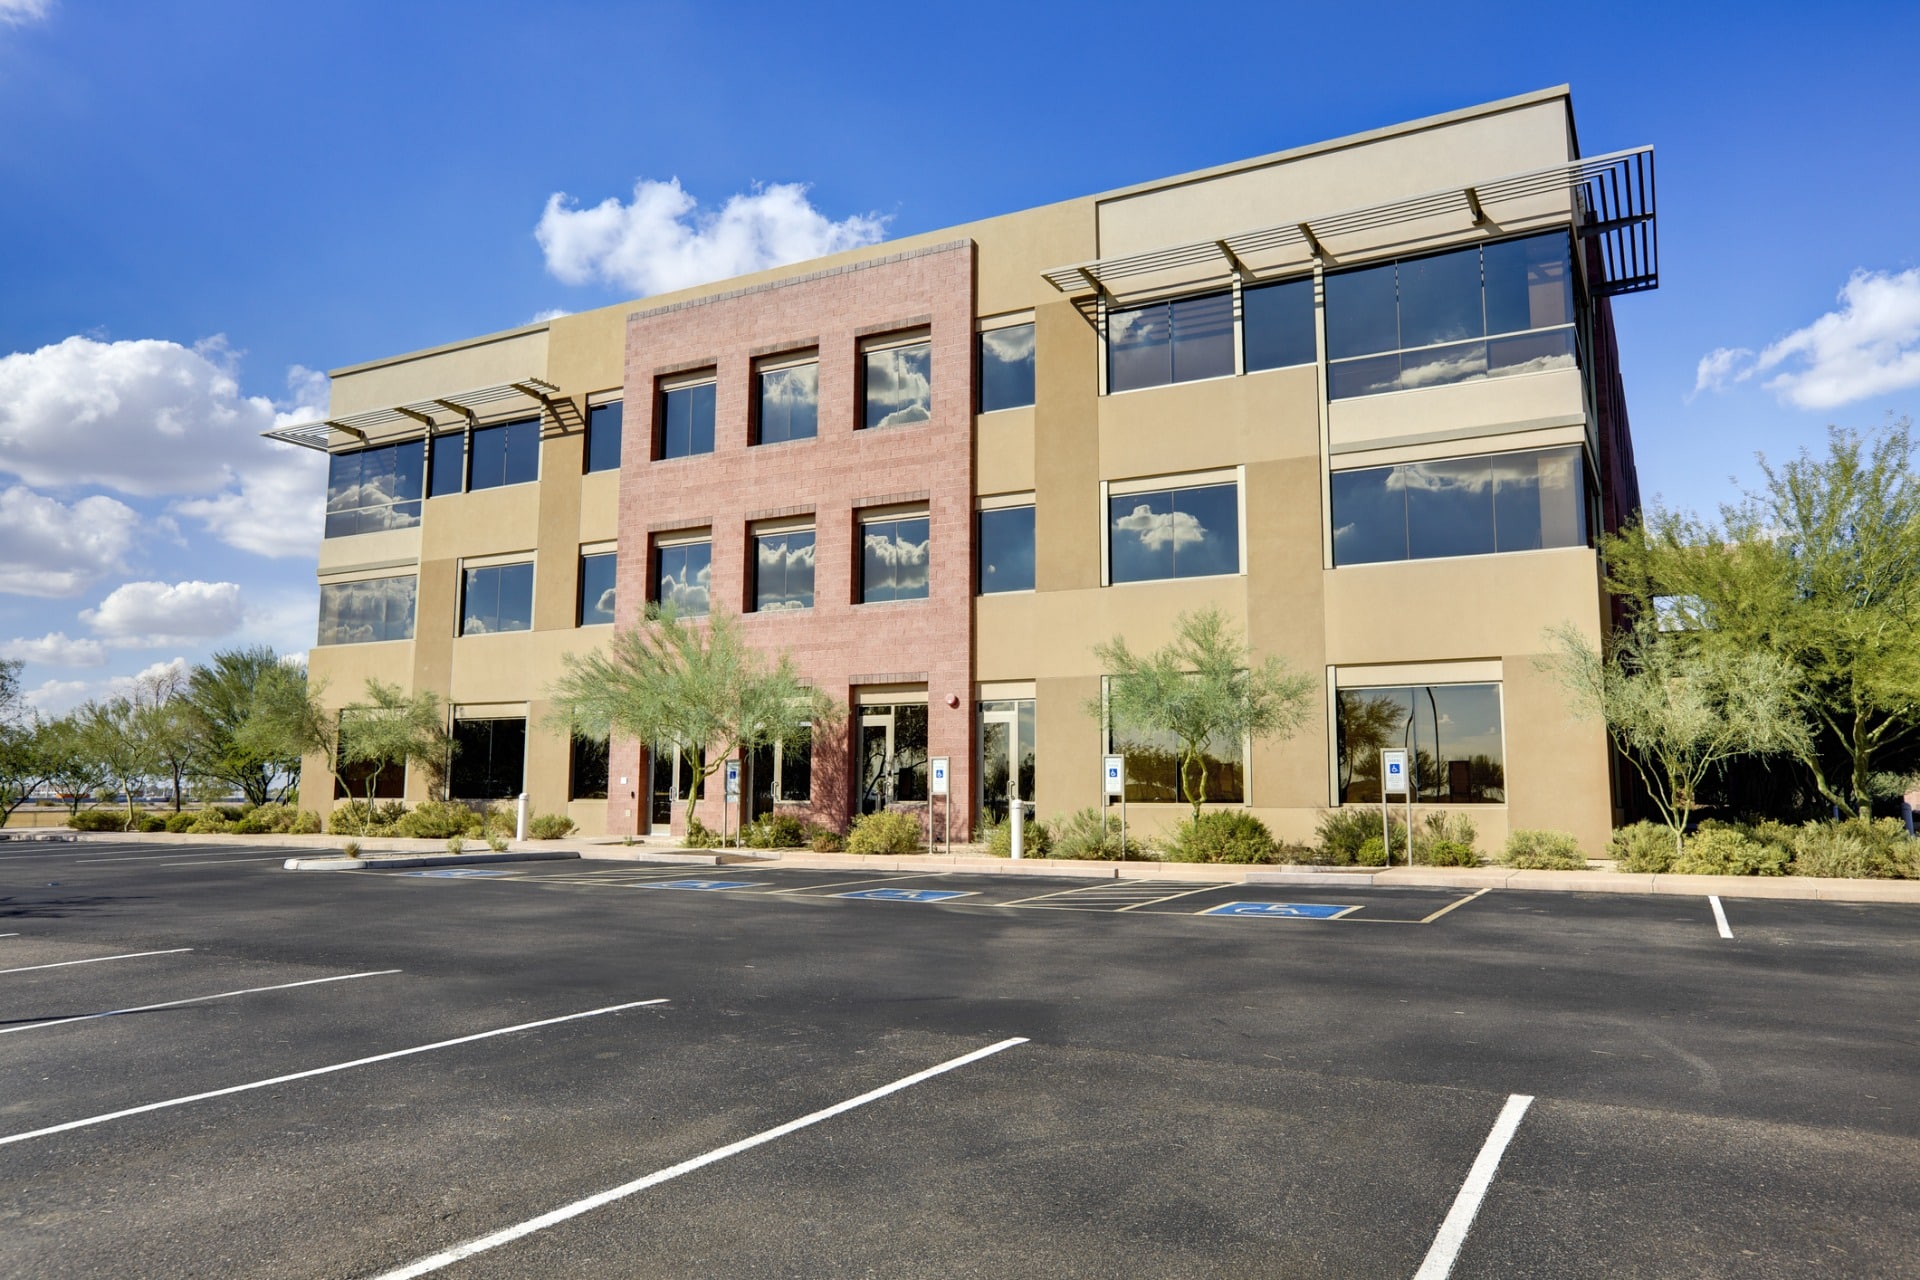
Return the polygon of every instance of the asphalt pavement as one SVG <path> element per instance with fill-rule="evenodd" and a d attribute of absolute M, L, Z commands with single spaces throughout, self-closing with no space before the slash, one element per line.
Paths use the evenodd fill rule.
<path fill-rule="evenodd" d="M 0 1274 L 26 1276 L 600 1276 L 1915 1276 L 1920 1270 L 1920 1106 L 1912 1089 L 1920 1029 L 1920 907 L 1728 900 L 1678 897 L 1243 885 L 552 863 L 422 872 L 287 873 L 281 851 L 222 843 L 0 846 Z"/>

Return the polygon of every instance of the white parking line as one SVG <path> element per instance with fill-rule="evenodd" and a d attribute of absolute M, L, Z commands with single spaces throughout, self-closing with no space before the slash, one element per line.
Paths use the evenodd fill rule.
<path fill-rule="evenodd" d="M 167 1108 L 278 1085 L 504 1035 L 635 1008 L 668 1003 L 665 997 L 617 1005 L 516 1025 L 316 1068 L 172 1099 L 151 1103 L 15 1134 L 0 1136 L 2 1146 Z"/>
<path fill-rule="evenodd" d="M 1709 900 L 1715 920 L 1718 933 L 1721 938 L 1731 940 L 1733 936 L 1719 896 L 1709 895 Z"/>
<path fill-rule="evenodd" d="M 0 937 L 14 937 L 20 935 L 16 932 L 11 932 L 7 933 L 0 933 Z"/>
<path fill-rule="evenodd" d="M 932 878 L 943 873 L 912 873 L 832 882 L 827 884 L 802 886 L 768 891 L 762 896 L 794 895 L 868 884 L 876 884 L 920 878 Z"/>
<path fill-rule="evenodd" d="M 1450 1273 L 1505 1151 L 1529 1106 L 1535 1100 L 1532 1096 L 1515 1094 L 1508 1098 L 1414 1279 L 1419 1280 L 1444 1280 Z"/>
<path fill-rule="evenodd" d="M 224 858 L 200 861 L 170 862 L 161 863 L 163 867 L 216 865 L 227 865 L 267 861 L 281 861 L 282 857 L 277 855 L 262 857 L 244 857 Z"/>
<path fill-rule="evenodd" d="M 5 974 L 39 970 L 124 959 L 176 954 L 192 951 L 193 947 L 135 953 L 129 953 L 47 964 L 0 970 L 0 974 Z"/>
<path fill-rule="evenodd" d="M 399 973 L 401 969 L 340 975 L 248 989 L 243 989 L 140 1006 L 48 1020 L 0 1029 L 1 1035 L 161 1009 L 245 995 Z"/>
<path fill-rule="evenodd" d="M 179 858 L 183 854 L 217 852 L 230 859 L 237 859 L 257 852 L 256 849 L 219 850 L 188 846 L 173 851 L 163 855 L 145 855 L 74 859 L 74 864 L 114 863 L 132 861 L 164 861 L 168 859 Z"/>
<path fill-rule="evenodd" d="M 503 1245 L 828 1119 L 1028 1041 L 1015 1036 L 900 1079 L 869 1092 L 616 1187 L 380 1275 L 376 1280 L 409 1280 Z"/>

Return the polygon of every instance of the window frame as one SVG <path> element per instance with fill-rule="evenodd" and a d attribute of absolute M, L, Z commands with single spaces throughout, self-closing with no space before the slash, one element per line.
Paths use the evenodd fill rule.
<path fill-rule="evenodd" d="M 910 604 L 931 599 L 934 562 L 932 553 L 933 533 L 929 504 L 925 502 L 854 509 L 852 514 L 854 524 L 852 578 L 852 604 L 857 607 L 869 605 Z M 922 519 L 928 523 L 927 591 L 921 595 L 875 600 L 867 599 L 868 584 L 865 569 L 866 532 L 869 525 L 894 524 Z M 898 541 L 897 529 L 893 537 Z"/>
<path fill-rule="evenodd" d="M 985 590 L 986 566 L 985 560 L 986 540 L 984 534 L 984 517 L 994 513 L 1024 509 L 1037 515 L 1036 495 L 1032 492 L 996 495 L 976 499 L 974 515 L 974 539 L 973 592 L 974 596 L 1032 594 L 1037 588 L 1037 522 L 1034 527 L 1032 543 L 1034 566 L 1034 582 L 1029 586 L 992 591 Z"/>
<path fill-rule="evenodd" d="M 695 529 L 668 531 L 649 535 L 646 588 L 648 604 L 657 607 L 663 604 L 660 595 L 662 552 L 701 544 L 707 547 L 707 568 L 709 575 L 709 593 L 707 610 L 701 613 L 675 613 L 680 618 L 710 617 L 713 609 L 713 599 L 711 578 L 713 561 L 712 553 L 713 539 L 711 526 Z"/>
<path fill-rule="evenodd" d="M 1413 778 L 1412 799 L 1414 804 L 1474 809 L 1505 808 L 1512 804 L 1506 771 L 1509 741 L 1504 668 L 1470 673 L 1439 670 L 1432 678 L 1420 678 L 1421 668 L 1434 669 L 1430 664 L 1413 664 L 1397 672 L 1331 667 L 1327 727 L 1328 775 L 1332 808 L 1363 807 L 1376 810 L 1382 802 L 1380 798 L 1348 800 L 1340 780 L 1343 733 L 1342 719 L 1342 695 L 1390 690 L 1411 692 L 1412 722 L 1416 727 L 1420 717 L 1418 692 L 1445 689 L 1491 688 L 1497 703 L 1496 727 L 1500 748 L 1500 800 L 1428 799 L 1422 796 L 1418 774 Z M 1413 736 L 1410 764 L 1417 768 L 1419 736 Z M 1400 677 L 1397 683 L 1382 678 L 1389 675 Z"/>
<path fill-rule="evenodd" d="M 1596 472 L 1583 443 L 1563 443 L 1525 448 L 1417 459 L 1360 467 L 1334 469 L 1327 472 L 1327 538 L 1330 555 L 1327 566 L 1334 569 L 1355 569 L 1384 564 L 1413 564 L 1483 559 L 1490 556 L 1511 556 L 1584 549 L 1592 550 L 1599 534 L 1591 509 L 1592 501 L 1599 491 Z M 1336 478 L 1376 472 L 1390 472 L 1401 467 L 1453 462 L 1485 463 L 1495 469 L 1503 459 L 1551 454 L 1571 453 L 1576 457 L 1579 492 L 1575 506 L 1576 517 L 1583 527 L 1584 539 L 1578 542 L 1501 550 L 1498 544 L 1499 492 L 1497 472 L 1490 482 L 1489 500 L 1495 544 L 1491 550 L 1437 555 L 1415 555 L 1411 510 L 1403 507 L 1400 535 L 1408 553 L 1398 558 L 1341 561 L 1337 543 L 1338 513 L 1334 508 L 1334 487 Z"/>
<path fill-rule="evenodd" d="M 576 628 L 614 624 L 617 620 L 617 598 L 618 559 L 617 544 L 586 544 L 579 549 L 576 584 Z M 606 620 L 590 622 L 586 620 L 587 604 L 586 561 L 591 560 L 612 560 L 616 595 L 615 617 Z"/>
<path fill-rule="evenodd" d="M 532 416 L 521 415 L 490 422 L 471 422 L 467 425 L 463 474 L 466 494 L 538 483 L 541 477 L 542 446 L 545 433 L 545 413 L 538 413 Z M 480 459 L 477 439 L 482 432 L 501 431 L 502 480 L 480 486 L 474 483 L 474 467 Z M 531 426 L 533 438 L 533 475 L 524 479 L 508 479 L 508 467 L 515 438 L 514 429 Z"/>
<path fill-rule="evenodd" d="M 512 553 L 507 555 L 478 557 L 461 561 L 459 566 L 460 578 L 454 634 L 457 639 L 529 633 L 535 629 L 534 604 L 537 595 L 536 558 L 532 553 Z M 473 585 L 471 574 L 515 568 L 524 565 L 527 569 L 527 626 L 471 632 L 467 630 L 469 592 Z M 496 597 L 493 617 L 497 623 L 500 612 Z"/>
<path fill-rule="evenodd" d="M 657 376 L 654 385 L 654 423 L 649 460 L 656 462 L 674 461 L 711 456 L 718 451 L 718 366 L 712 364 L 674 374 Z M 706 450 L 691 449 L 685 453 L 667 453 L 669 397 L 677 393 L 696 391 L 703 388 L 712 388 L 714 401 L 712 437 Z M 689 420 L 689 445 L 697 440 L 697 427 Z"/>
<path fill-rule="evenodd" d="M 1037 329 L 1033 313 L 1029 311 L 978 322 L 975 329 L 973 350 L 975 413 L 981 415 L 1035 407 L 1037 399 Z M 1033 349 L 1027 359 L 1030 393 L 1027 401 L 989 407 L 985 404 L 986 388 L 986 340 L 991 334 L 1017 328 L 1033 329 Z"/>
<path fill-rule="evenodd" d="M 934 418 L 935 372 L 933 366 L 933 338 L 931 326 L 922 325 L 862 338 L 858 344 L 856 355 L 856 387 L 854 425 L 855 431 L 892 429 L 932 425 Z M 927 348 L 928 372 L 927 420 L 921 422 L 898 423 L 889 428 L 880 423 L 868 424 L 868 370 L 870 356 L 920 346 Z"/>
<path fill-rule="evenodd" d="M 1223 288 L 1216 286 L 1203 289 L 1191 289 L 1115 306 L 1102 299 L 1099 310 L 1101 395 L 1120 395 L 1240 376 L 1244 373 L 1240 286 L 1237 279 Z M 1225 297 L 1228 305 L 1228 345 L 1231 367 L 1225 372 L 1183 378 L 1175 377 L 1174 353 L 1178 339 L 1172 321 L 1175 305 L 1215 297 Z M 1146 311 L 1157 307 L 1167 309 L 1167 380 L 1118 389 L 1113 386 L 1112 321 L 1115 315 Z"/>
<path fill-rule="evenodd" d="M 815 515 L 810 515 L 755 522 L 748 528 L 746 542 L 748 558 L 744 612 L 777 616 L 792 613 L 810 613 L 818 606 L 818 529 Z M 812 534 L 816 556 L 814 585 L 806 605 L 780 609 L 765 609 L 760 603 L 760 543 L 762 539 L 788 536 L 799 533 Z"/>
<path fill-rule="evenodd" d="M 1252 735 L 1242 735 L 1239 746 L 1240 756 L 1238 762 L 1241 798 L 1234 800 L 1212 800 L 1213 788 L 1209 787 L 1209 799 L 1203 803 L 1203 812 L 1213 806 L 1251 808 L 1253 804 L 1252 749 Z M 1100 678 L 1100 701 L 1104 754 L 1126 756 L 1125 752 L 1116 747 L 1110 699 L 1111 676 L 1103 674 Z M 1139 804 L 1165 804 L 1191 808 L 1182 796 L 1179 778 L 1177 774 L 1172 800 L 1136 799 L 1130 794 L 1124 797 L 1127 802 Z M 1122 779 L 1129 786 L 1131 779 Z"/>
<path fill-rule="evenodd" d="M 793 444 L 819 439 L 820 433 L 820 406 L 818 373 L 821 355 L 817 346 L 755 358 L 751 365 L 751 394 L 749 400 L 748 444 L 752 449 L 770 445 Z M 763 439 L 765 384 L 766 376 L 810 366 L 815 368 L 814 403 L 814 430 L 809 436 L 790 436 L 781 440 L 768 441 Z"/>
<path fill-rule="evenodd" d="M 624 400 L 618 393 L 606 393 L 599 397 L 590 398 L 587 408 L 587 420 L 582 453 L 582 475 L 600 474 L 608 471 L 621 472 L 624 456 Z M 614 429 L 613 460 L 611 464 L 598 467 L 593 466 L 593 449 L 595 437 L 594 420 L 596 413 L 611 409 L 619 411 L 619 419 Z"/>
<path fill-rule="evenodd" d="M 320 583 L 320 610 L 316 625 L 315 647 L 332 647 L 355 644 L 411 642 L 415 637 L 418 624 L 418 570 L 410 573 L 380 573 L 328 581 Z M 383 583 L 403 581 L 410 581 L 414 584 L 410 594 L 409 618 L 404 636 L 377 636 L 369 640 L 328 640 L 324 638 L 327 621 L 327 596 L 329 591 L 363 585 L 374 582 Z M 385 605 L 383 601 L 382 626 L 386 624 Z M 336 610 L 336 628 L 338 624 L 338 615 Z"/>
<path fill-rule="evenodd" d="M 1102 481 L 1100 491 L 1102 534 L 1100 541 L 1101 567 L 1101 587 L 1107 587 L 1204 580 L 1246 575 L 1248 558 L 1246 484 L 1245 468 L 1244 464 L 1233 467 L 1167 476 L 1142 477 L 1124 480 Z M 1112 498 L 1142 494 L 1155 494 L 1228 485 L 1235 485 L 1237 557 L 1237 568 L 1229 573 L 1138 579 L 1116 582 L 1112 573 Z"/>
<path fill-rule="evenodd" d="M 484 714 L 462 716 L 456 712 L 452 718 L 450 739 L 458 743 L 461 725 L 512 723 L 520 725 L 521 746 L 518 787 L 500 794 L 490 795 L 464 795 L 455 790 L 454 779 L 460 776 L 460 762 L 463 757 L 471 758 L 465 749 L 455 752 L 448 773 L 448 799 L 455 801 L 491 801 L 514 798 L 526 791 L 528 758 L 532 749 L 529 718 L 524 712 L 519 715 Z M 492 765 L 497 756 L 493 748 L 497 733 L 489 727 L 486 777 L 490 780 L 496 775 Z"/>

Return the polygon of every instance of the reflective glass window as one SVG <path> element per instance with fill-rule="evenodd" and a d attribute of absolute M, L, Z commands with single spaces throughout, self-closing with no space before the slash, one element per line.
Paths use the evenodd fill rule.
<path fill-rule="evenodd" d="M 530 561 L 512 564 L 469 568 L 464 573 L 460 635 L 479 635 L 531 629 L 533 566 Z"/>
<path fill-rule="evenodd" d="M 1484 247 L 1487 334 L 1500 334 L 1572 324 L 1574 317 L 1572 271 L 1567 236 L 1559 231 L 1546 234 L 1489 244 Z"/>
<path fill-rule="evenodd" d="M 984 594 L 1033 590 L 1035 582 L 1035 507 L 1027 505 L 980 511 L 978 517 L 979 593 Z"/>
<path fill-rule="evenodd" d="M 711 541 L 698 541 L 657 547 L 655 553 L 654 601 L 664 609 L 670 609 L 679 617 L 704 616 L 710 612 L 711 586 Z"/>
<path fill-rule="evenodd" d="M 1388 263 L 1352 271 L 1327 273 L 1324 280 L 1328 358 L 1334 360 L 1394 350 L 1400 348 L 1395 264 Z"/>
<path fill-rule="evenodd" d="M 930 420 L 931 398 L 931 347 L 929 341 L 910 345 L 865 352 L 863 368 L 864 427 L 873 428 L 922 423 Z"/>
<path fill-rule="evenodd" d="M 1244 335 L 1244 365 L 1247 372 L 1315 363 L 1317 356 L 1312 278 L 1304 278 L 1242 289 L 1242 324 Z"/>
<path fill-rule="evenodd" d="M 615 620 L 615 591 L 617 575 L 617 555 L 613 553 L 582 555 L 580 562 L 580 589 L 578 615 L 578 626 L 612 624 Z"/>
<path fill-rule="evenodd" d="M 498 800 L 515 798 L 524 788 L 526 741 L 526 720 L 521 718 L 455 720 L 453 738 L 455 746 L 449 779 L 452 798 L 458 800 Z"/>
<path fill-rule="evenodd" d="M 755 537 L 754 608 L 759 612 L 810 609 L 814 603 L 815 531 L 808 529 L 762 534 Z"/>
<path fill-rule="evenodd" d="M 1238 486 L 1231 483 L 1109 496 L 1109 577 L 1115 583 L 1239 573 Z"/>
<path fill-rule="evenodd" d="M 472 431 L 468 472 L 468 490 L 475 491 L 538 480 L 540 420 L 536 418 L 477 428 Z"/>
<path fill-rule="evenodd" d="M 1404 348 L 1429 346 L 1481 337 L 1485 334 L 1480 268 L 1480 249 L 1476 246 L 1398 263 L 1399 345 Z"/>
<path fill-rule="evenodd" d="M 816 437 L 818 428 L 818 364 L 812 363 L 760 372 L 757 411 L 757 443 L 768 444 Z"/>
<path fill-rule="evenodd" d="M 413 639 L 417 582 L 414 574 L 321 586 L 317 644 L 330 645 Z"/>
<path fill-rule="evenodd" d="M 1489 457 L 1412 463 L 1398 468 L 1407 500 L 1408 543 L 1418 558 L 1489 554 L 1495 550 L 1492 467 Z"/>
<path fill-rule="evenodd" d="M 1337 472 L 1331 478 L 1335 565 L 1583 546 L 1588 544 L 1586 483 L 1581 449 L 1569 447 Z"/>
<path fill-rule="evenodd" d="M 608 795 L 608 779 L 609 743 L 603 739 L 590 739 L 574 736 L 571 741 L 569 800 L 605 800 Z"/>
<path fill-rule="evenodd" d="M 594 405 L 589 408 L 585 446 L 585 471 L 589 473 L 618 469 L 620 465 L 623 410 L 621 402 Z"/>
<path fill-rule="evenodd" d="M 668 389 L 661 396 L 660 458 L 667 459 L 713 453 L 715 418 L 715 383 L 708 383 Z"/>
<path fill-rule="evenodd" d="M 464 431 L 435 435 L 432 440 L 430 485 L 427 496 L 441 496 L 461 493 L 464 488 L 466 457 L 466 440 Z"/>
<path fill-rule="evenodd" d="M 1180 741 L 1176 735 L 1112 725 L 1107 736 L 1107 753 L 1125 755 L 1125 798 L 1130 802 L 1163 803 L 1185 803 L 1180 776 Z M 1205 775 L 1205 794 L 1207 803 L 1239 804 L 1245 802 L 1245 776 L 1243 742 L 1218 734 L 1202 745 L 1201 767 Z"/>
<path fill-rule="evenodd" d="M 861 525 L 862 555 L 860 600 L 864 603 L 925 598 L 929 595 L 930 519 L 922 516 L 915 518 L 863 521 Z"/>
<path fill-rule="evenodd" d="M 392 445 L 330 455 L 324 537 L 337 537 L 419 525 L 425 450 L 425 440 L 411 440 Z"/>
<path fill-rule="evenodd" d="M 1372 468 L 1363 470 L 1334 472 L 1331 476 L 1334 563 L 1338 566 L 1408 559 L 1405 488 L 1395 481 L 1397 468 Z"/>
<path fill-rule="evenodd" d="M 1107 312 L 1109 391 L 1117 392 L 1232 374 L 1234 369 L 1232 293 L 1220 292 Z"/>
<path fill-rule="evenodd" d="M 980 412 L 984 412 L 1034 405 L 1035 329 L 1032 323 L 987 330 L 978 335 Z"/>
<path fill-rule="evenodd" d="M 1341 803 L 1379 803 L 1381 796 L 1379 752 L 1385 747 L 1407 749 L 1417 802 L 1439 804 L 1502 803 L 1506 801 L 1500 684 L 1483 683 L 1341 689 L 1337 697 L 1336 758 Z"/>

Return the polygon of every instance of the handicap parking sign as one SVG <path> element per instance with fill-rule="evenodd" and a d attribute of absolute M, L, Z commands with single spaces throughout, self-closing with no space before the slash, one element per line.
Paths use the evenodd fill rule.
<path fill-rule="evenodd" d="M 834 895 L 843 898 L 912 902 L 937 902 L 964 896 L 973 896 L 972 892 L 927 889 L 883 888 L 850 892 Z"/>
<path fill-rule="evenodd" d="M 1250 916 L 1313 919 L 1335 919 L 1359 907 L 1328 904 L 1299 904 L 1256 902 L 1231 902 L 1210 909 L 1200 914 L 1209 915 Z"/>

